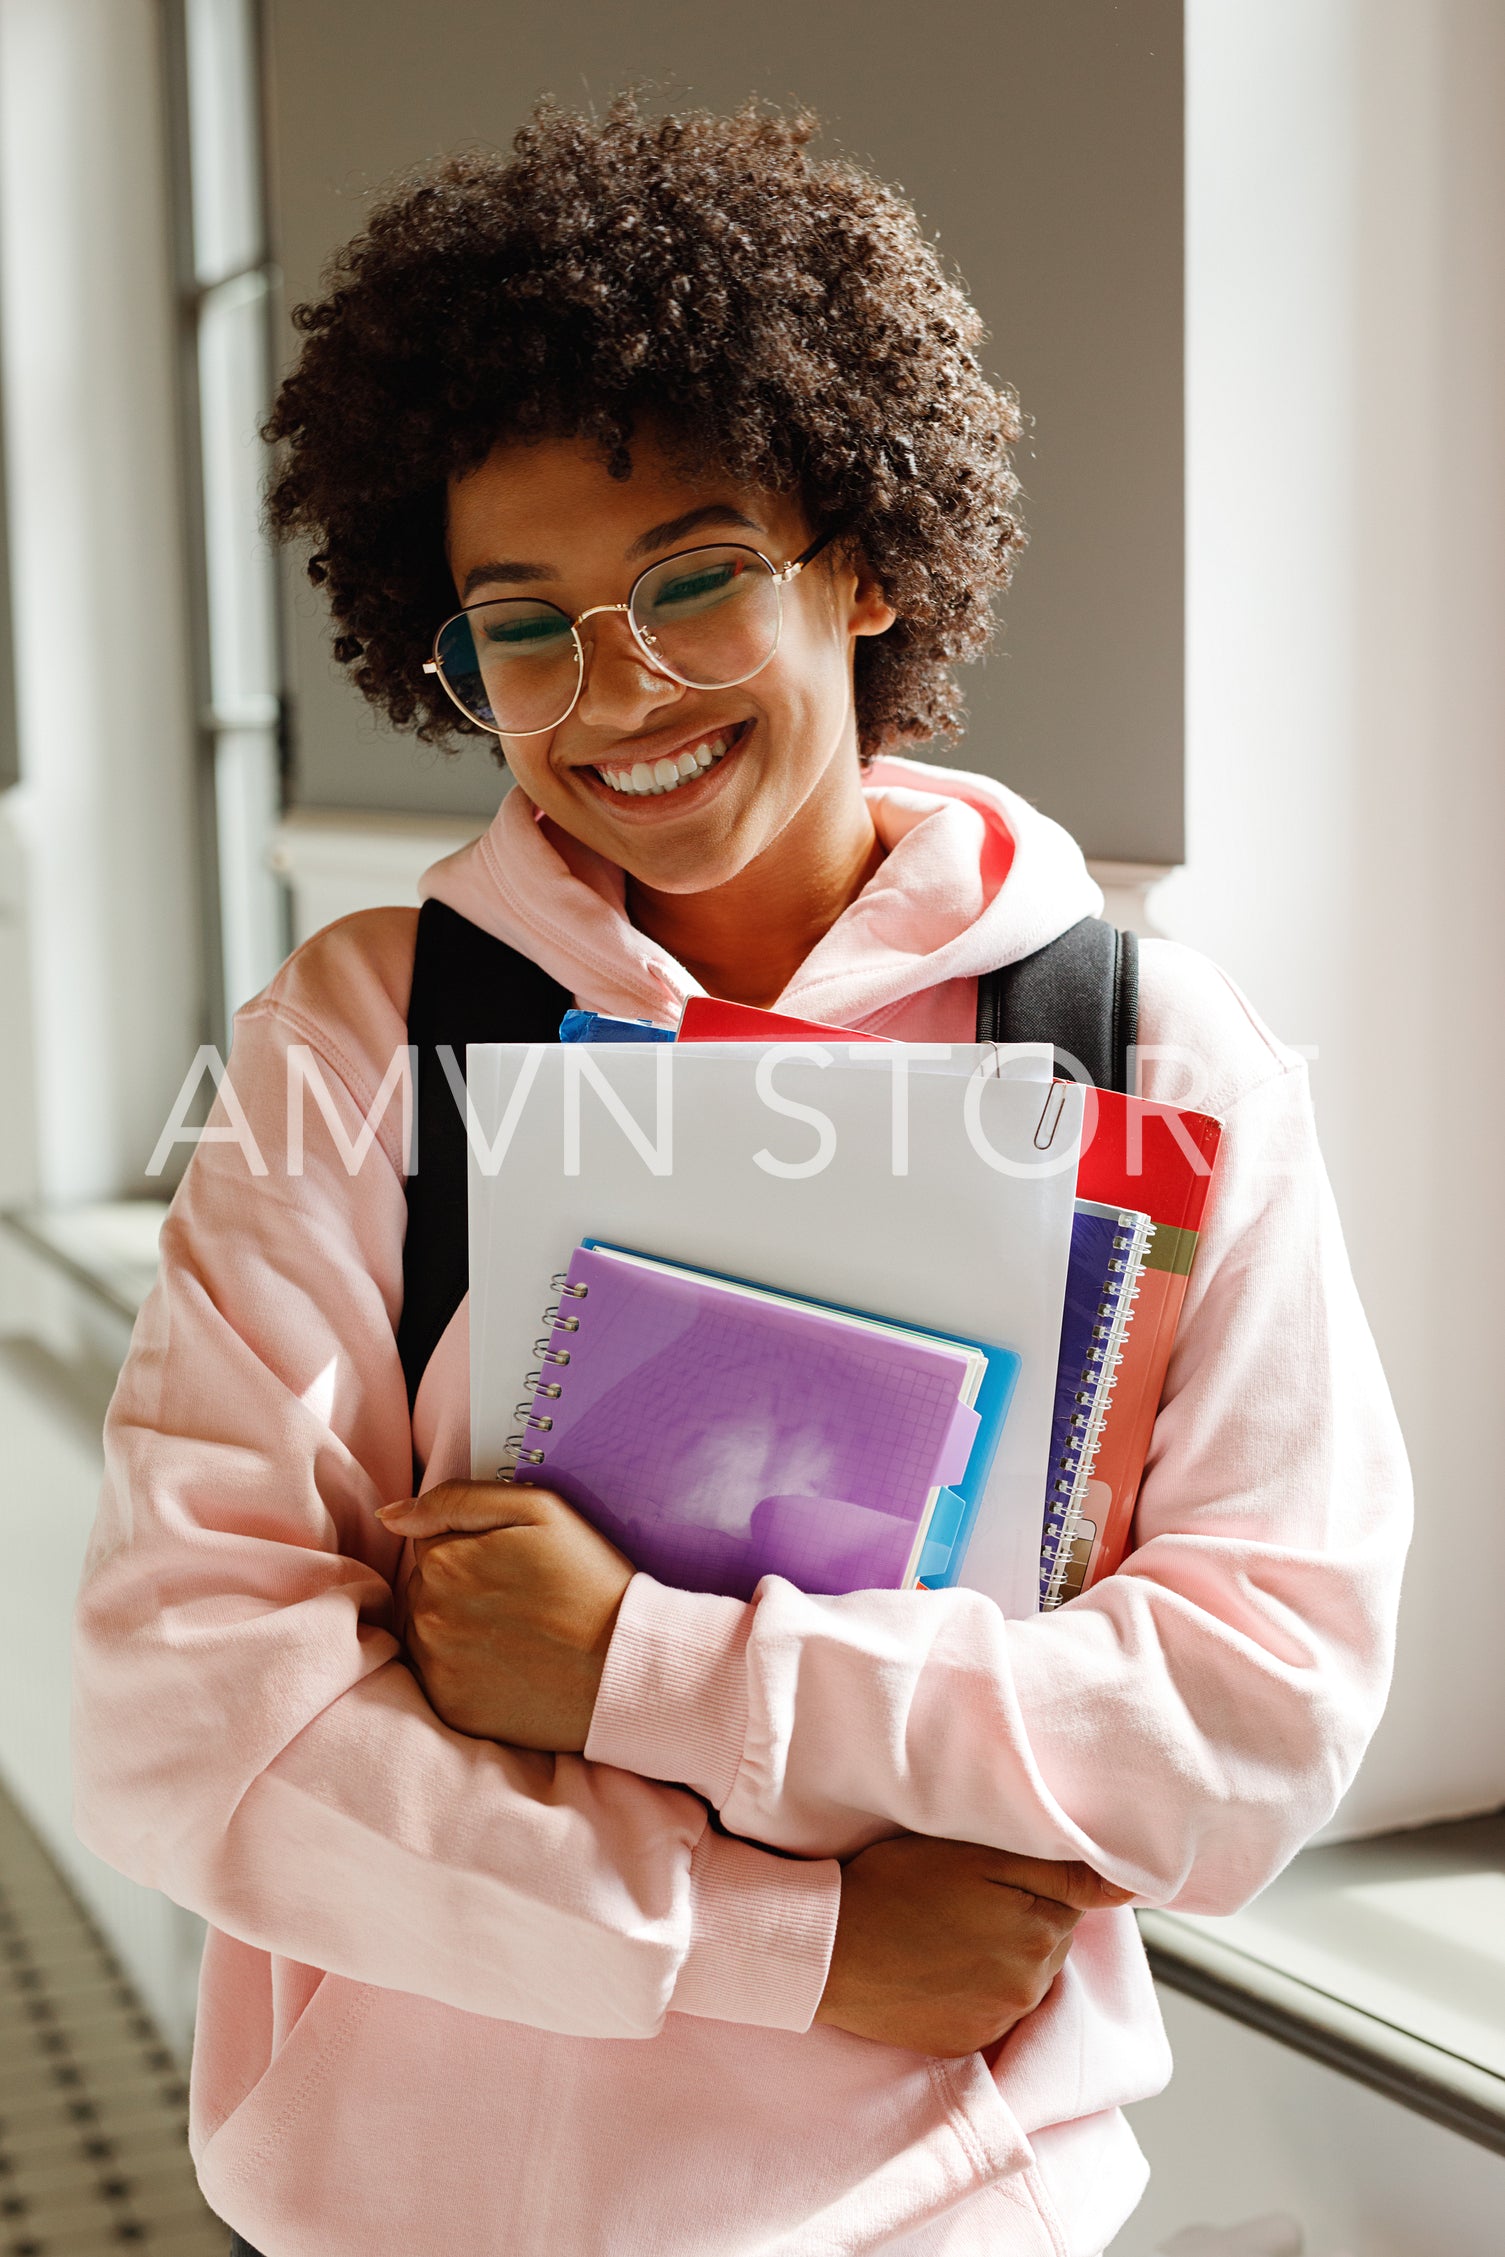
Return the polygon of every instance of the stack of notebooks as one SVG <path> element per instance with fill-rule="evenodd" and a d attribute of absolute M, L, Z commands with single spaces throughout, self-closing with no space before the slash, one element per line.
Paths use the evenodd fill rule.
<path fill-rule="evenodd" d="M 1078 1197 L 1057 1381 L 1057 1421 L 1069 1400 L 1072 1413 L 1088 1412 L 1090 1424 L 1065 1430 L 1049 1475 L 1042 1560 L 1041 1606 L 1056 1606 L 1117 1570 L 1130 1547 L 1133 1515 L 1193 1263 L 1222 1128 L 1214 1117 L 1099 1090 L 1094 1133 L 1080 1156 L 1077 1181 Z M 1101 1303 L 1081 1365 L 1074 1360 L 1083 1297 L 1090 1294 L 1102 1263 Z M 1092 1253 L 1077 1249 L 1083 1214 L 1112 1217 L 1111 1239 L 1128 1238 L 1126 1247 L 1097 1238 Z M 1107 1352 L 1096 1362 L 1089 1351 L 1098 1345 Z"/>
<path fill-rule="evenodd" d="M 1194 1255 L 1221 1127 L 1211 1117 L 1098 1091 L 1095 1127 L 1077 1162 L 1074 1205 L 1055 1205 L 1069 1239 L 1056 1279 L 1058 1319 L 1035 1324 L 1030 1338 L 986 1340 L 825 1302 L 766 1277 L 748 1278 L 581 1235 L 560 1274 L 502 1471 L 548 1484 L 575 1504 L 640 1567 L 677 1587 L 746 1597 L 772 1572 L 813 1593 L 948 1586 L 963 1578 L 971 1537 L 1004 1492 L 988 1484 L 1023 1369 L 1051 1360 L 1053 1409 L 1039 1486 L 1038 1607 L 1057 1608 L 1117 1569 L 1130 1546 L 1134 1507 Z M 687 1006 L 678 1041 L 720 1043 L 880 1040 L 698 998 Z M 676 1039 L 670 1030 L 572 1012 L 561 1027 L 562 1042 L 646 1043 Z"/>

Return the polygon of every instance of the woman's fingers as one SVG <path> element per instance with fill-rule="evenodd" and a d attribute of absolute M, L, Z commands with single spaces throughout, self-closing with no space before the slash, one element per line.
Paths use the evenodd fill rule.
<path fill-rule="evenodd" d="M 535 1525 L 539 1517 L 537 1502 L 512 1484 L 496 1482 L 452 1482 L 439 1484 L 415 1498 L 394 1501 L 377 1508 L 377 1517 L 392 1533 L 415 1540 L 453 1533 L 481 1533 L 512 1526 Z"/>
<path fill-rule="evenodd" d="M 1121 1906 L 1133 1900 L 1133 1891 L 1108 1882 L 1081 1861 L 1065 1862 L 1030 1857 L 1011 1852 L 994 1852 L 986 1876 L 997 1885 L 1009 1886 L 1055 1901 L 1075 1911 L 1084 1912 Z"/>

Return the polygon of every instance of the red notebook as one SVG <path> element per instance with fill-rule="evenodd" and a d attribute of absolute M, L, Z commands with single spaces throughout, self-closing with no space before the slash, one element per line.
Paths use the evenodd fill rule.
<path fill-rule="evenodd" d="M 1134 1509 L 1186 1290 L 1221 1133 L 1221 1122 L 1210 1116 L 1098 1089 L 1095 1126 L 1079 1160 L 1077 1197 L 1104 1205 L 1146 1213 L 1155 1225 L 1087 1491 L 1084 1512 L 1061 1585 L 1063 1602 L 1115 1571 L 1129 1549 Z M 845 1042 L 887 1039 L 699 996 L 686 1003 L 679 1040 L 834 1040 Z"/>
<path fill-rule="evenodd" d="M 885 1042 L 887 1038 L 826 1025 L 752 1007 L 702 996 L 690 998 L 685 1004 L 678 1034 L 680 1041 L 764 1041 L 834 1040 L 846 1044 L 854 1042 Z"/>

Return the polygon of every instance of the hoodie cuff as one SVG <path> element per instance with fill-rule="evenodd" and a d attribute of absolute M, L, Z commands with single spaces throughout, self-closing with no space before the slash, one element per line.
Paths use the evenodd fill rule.
<path fill-rule="evenodd" d="M 691 1943 L 669 2004 L 674 2012 L 803 2033 L 811 2027 L 827 1978 L 840 1901 L 841 1867 L 835 1860 L 806 1861 L 779 1856 L 707 1826 L 691 1858 Z"/>
<path fill-rule="evenodd" d="M 728 1798 L 742 1760 L 747 1721 L 745 1654 L 754 1608 L 738 1600 L 672 1589 L 639 1572 L 625 1593 L 607 1653 L 584 1753 L 587 1759 L 658 1780 L 689 1786 L 719 1810 Z"/>

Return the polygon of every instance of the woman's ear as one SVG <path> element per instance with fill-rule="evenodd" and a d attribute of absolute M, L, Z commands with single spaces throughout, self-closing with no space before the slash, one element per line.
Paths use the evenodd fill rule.
<path fill-rule="evenodd" d="M 895 622 L 898 614 L 887 600 L 880 584 L 865 560 L 860 555 L 852 556 L 850 567 L 856 577 L 848 621 L 849 632 L 861 636 L 876 636 L 886 632 Z"/>

